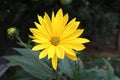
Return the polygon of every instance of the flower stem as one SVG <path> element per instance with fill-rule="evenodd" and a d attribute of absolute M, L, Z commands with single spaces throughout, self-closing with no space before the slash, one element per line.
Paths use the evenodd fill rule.
<path fill-rule="evenodd" d="M 55 74 L 61 78 L 61 80 L 65 80 L 67 79 L 63 77 L 55 70 L 53 70 Z"/>
<path fill-rule="evenodd" d="M 20 42 L 30 53 L 37 61 L 45 67 L 46 67 L 50 70 L 52 70 L 46 63 L 41 60 L 38 59 L 32 52 L 24 43 L 18 35 L 17 38 Z"/>

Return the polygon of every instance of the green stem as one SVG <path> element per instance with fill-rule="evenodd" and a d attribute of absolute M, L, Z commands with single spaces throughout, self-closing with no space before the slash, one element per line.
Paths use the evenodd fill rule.
<path fill-rule="evenodd" d="M 32 52 L 24 43 L 20 38 L 18 35 L 17 38 L 20 42 L 30 53 L 37 61 L 45 67 L 51 70 L 52 70 L 48 65 L 41 60 L 38 59 Z"/>
<path fill-rule="evenodd" d="M 58 75 L 61 79 L 61 80 L 65 80 L 67 79 L 63 77 L 55 70 L 53 70 L 57 76 Z"/>

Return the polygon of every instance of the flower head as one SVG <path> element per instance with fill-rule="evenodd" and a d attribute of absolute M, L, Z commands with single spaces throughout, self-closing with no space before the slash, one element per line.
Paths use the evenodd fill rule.
<path fill-rule="evenodd" d="M 73 60 L 77 60 L 76 54 L 75 54 L 74 50 L 79 51 L 83 50 L 84 48 L 85 50 L 85 46 L 82 44 L 85 43 L 89 42 L 89 40 L 84 38 L 81 38 L 79 37 L 83 32 L 85 30 L 81 29 L 77 29 L 80 23 L 79 21 L 76 21 L 76 18 L 72 19 L 69 23 L 68 21 L 69 15 L 67 14 L 63 15 L 63 13 L 62 9 L 59 9 L 57 13 L 56 12 L 56 16 L 53 11 L 52 13 L 52 17 L 51 20 L 47 13 L 45 13 L 44 17 L 42 17 L 38 15 L 38 17 L 39 23 L 35 22 L 34 22 L 37 28 L 30 28 L 30 31 L 34 34 L 31 36 L 30 34 L 30 38 L 32 38 L 34 42 L 38 43 L 37 45 L 32 48 L 32 50 L 42 50 L 42 51 L 39 56 L 40 59 L 46 57 L 48 54 L 48 59 L 51 59 L 52 61 L 52 65 L 55 70 L 57 69 L 57 65 L 58 59 L 64 59 L 64 56 L 66 56 L 71 59 Z"/>
<path fill-rule="evenodd" d="M 7 34 L 9 38 L 13 39 L 13 37 L 16 37 L 19 33 L 19 32 L 16 27 L 11 27 L 7 29 Z"/>
<path fill-rule="evenodd" d="M 7 31 L 8 35 L 12 35 L 11 36 L 18 30 L 14 27 L 10 27 L 12 28 L 8 28 Z"/>

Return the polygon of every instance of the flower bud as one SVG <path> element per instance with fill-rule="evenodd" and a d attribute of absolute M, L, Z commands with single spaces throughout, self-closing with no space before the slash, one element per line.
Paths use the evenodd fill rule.
<path fill-rule="evenodd" d="M 11 27 L 7 29 L 7 32 L 8 36 L 11 36 L 9 37 L 14 36 L 18 35 L 18 32 L 16 28 L 15 27 Z"/>
<path fill-rule="evenodd" d="M 71 3 L 73 1 L 71 0 L 60 0 L 60 1 L 63 5 L 67 5 Z"/>

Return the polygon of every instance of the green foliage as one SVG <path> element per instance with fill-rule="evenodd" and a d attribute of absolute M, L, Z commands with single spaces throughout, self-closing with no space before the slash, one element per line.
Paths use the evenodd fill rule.
<path fill-rule="evenodd" d="M 107 71 L 109 79 L 110 80 L 111 80 L 114 75 L 114 71 L 112 67 L 109 62 L 104 59 L 104 61 L 107 67 Z"/>
<path fill-rule="evenodd" d="M 120 80 L 119 78 L 114 75 L 114 72 L 112 67 L 108 61 L 104 60 L 105 63 L 107 67 L 107 70 L 94 68 L 92 69 L 84 69 L 82 61 L 81 62 L 80 58 L 75 62 L 70 60 L 67 58 L 64 59 L 66 60 L 61 61 L 59 65 L 60 68 L 63 73 L 64 73 L 72 79 L 70 80 Z"/>
<path fill-rule="evenodd" d="M 81 59 L 79 57 L 77 61 L 73 61 L 69 59 L 66 57 L 62 60 L 59 61 L 58 67 L 58 71 L 53 71 L 50 67 L 49 62 L 50 61 L 45 58 L 46 59 L 38 59 L 39 53 L 41 52 L 37 51 L 32 51 L 28 49 L 20 48 L 15 48 L 13 49 L 20 53 L 20 55 L 4 56 L 2 57 L 9 61 L 8 66 L 18 66 L 22 67 L 25 71 L 22 71 L 21 74 L 27 74 L 25 75 L 20 75 L 24 77 L 22 77 L 18 78 L 17 76 L 17 80 L 57 80 L 61 79 L 62 76 L 65 80 L 67 79 L 68 80 L 120 80 L 114 73 L 114 70 L 111 65 L 107 60 L 103 59 L 104 63 L 103 65 L 107 67 L 105 69 L 103 68 L 89 68 L 87 69 L 85 68 L 83 63 Z"/>
<path fill-rule="evenodd" d="M 60 60 L 59 66 L 60 70 L 70 77 L 71 78 L 75 78 L 75 76 L 77 73 L 78 72 L 83 70 L 84 68 L 84 66 L 81 60 L 80 59 L 79 57 L 77 61 L 72 61 L 65 57 L 65 59 L 61 61 Z"/>
<path fill-rule="evenodd" d="M 15 75 L 11 75 L 14 77 L 8 79 L 8 78 L 4 80 L 41 80 L 37 78 L 32 76 L 22 69 L 18 71 L 17 71 Z"/>
<path fill-rule="evenodd" d="M 113 66 L 115 74 L 120 77 L 120 56 L 116 57 L 110 60 L 110 62 Z"/>
<path fill-rule="evenodd" d="M 44 61 L 42 60 L 37 59 L 38 55 L 39 52 L 34 52 L 30 50 L 25 49 L 15 48 L 15 50 L 19 52 L 21 55 L 6 56 L 3 57 L 11 62 L 7 64 L 10 66 L 17 66 L 17 65 L 21 67 L 27 72 L 37 78 L 40 79 L 46 80 L 47 78 L 47 80 L 50 79 L 54 79 L 55 77 L 51 70 L 51 68 L 50 70 L 46 63 L 42 62 Z"/>

